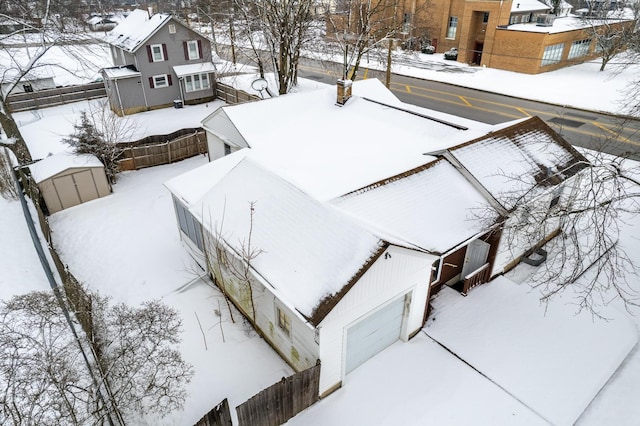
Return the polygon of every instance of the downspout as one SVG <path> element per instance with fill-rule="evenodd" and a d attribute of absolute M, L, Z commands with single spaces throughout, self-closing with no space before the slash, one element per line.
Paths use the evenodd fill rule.
<path fill-rule="evenodd" d="M 144 80 L 142 77 L 142 72 L 141 74 L 141 81 L 140 81 L 142 89 L 143 96 L 145 105 L 145 109 L 149 109 L 148 101 L 147 100 L 145 87 Z M 134 59 L 136 68 L 140 73 L 140 69 L 138 65 L 138 60 L 136 55 L 134 55 Z"/>
<path fill-rule="evenodd" d="M 181 100 L 184 106 L 185 103 L 185 100 L 183 90 L 183 83 L 184 77 L 178 77 L 179 87 Z"/>

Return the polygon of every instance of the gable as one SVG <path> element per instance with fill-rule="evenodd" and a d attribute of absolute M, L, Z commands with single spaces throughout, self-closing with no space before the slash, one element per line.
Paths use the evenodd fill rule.
<path fill-rule="evenodd" d="M 285 304 L 307 318 L 312 318 L 315 308 L 321 300 L 340 292 L 376 254 L 383 244 L 381 240 L 329 206 L 323 205 L 278 176 L 247 158 L 245 158 L 214 186 L 201 200 L 190 207 L 190 211 L 212 235 L 220 235 L 226 244 L 240 254 L 250 235 L 252 248 L 261 252 L 251 262 L 252 269 L 272 287 L 272 292 Z"/>
<path fill-rule="evenodd" d="M 539 118 L 533 117 L 527 120 L 492 133 L 449 150 L 458 162 L 497 200 L 508 210 L 512 209 L 523 196 L 531 197 L 545 188 L 556 185 L 588 165 L 588 161 L 577 151 Z"/>
<path fill-rule="evenodd" d="M 219 138 L 222 142 L 227 143 L 240 148 L 249 146 L 245 139 L 227 114 L 225 107 L 220 107 L 202 121 L 203 128 L 209 133 L 214 135 Z"/>

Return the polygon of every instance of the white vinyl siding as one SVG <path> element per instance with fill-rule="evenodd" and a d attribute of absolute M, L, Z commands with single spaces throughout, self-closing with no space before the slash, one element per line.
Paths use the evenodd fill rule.
<path fill-rule="evenodd" d="M 568 54 L 568 59 L 573 59 L 583 57 L 587 55 L 589 51 L 589 48 L 591 43 L 591 39 L 583 39 L 585 40 L 573 41 Z"/>
<path fill-rule="evenodd" d="M 208 76 L 208 74 L 197 74 L 193 75 L 189 75 L 185 76 L 185 88 L 186 92 L 190 92 L 208 89 L 210 86 Z"/>
<path fill-rule="evenodd" d="M 564 48 L 564 43 L 556 44 L 555 45 L 547 46 L 544 51 L 542 59 L 541 66 L 543 66 L 560 63 L 562 56 Z"/>

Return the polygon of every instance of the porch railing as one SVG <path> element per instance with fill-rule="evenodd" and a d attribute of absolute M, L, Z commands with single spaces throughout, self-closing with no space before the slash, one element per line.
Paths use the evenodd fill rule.
<path fill-rule="evenodd" d="M 464 277 L 462 295 L 466 296 L 469 290 L 488 281 L 490 272 L 489 263 L 487 263 L 482 266 Z"/>

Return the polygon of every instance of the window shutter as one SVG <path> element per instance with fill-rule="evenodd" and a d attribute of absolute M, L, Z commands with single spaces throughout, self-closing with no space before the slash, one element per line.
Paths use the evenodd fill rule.
<path fill-rule="evenodd" d="M 189 60 L 188 45 L 187 41 L 185 41 L 184 40 L 183 45 L 185 60 Z"/>
<path fill-rule="evenodd" d="M 169 59 L 168 57 L 166 44 L 164 42 L 162 45 L 163 53 L 165 62 L 166 61 Z"/>
<path fill-rule="evenodd" d="M 202 52 L 202 42 L 201 40 L 197 40 L 198 52 L 198 58 L 202 58 L 203 57 Z"/>
<path fill-rule="evenodd" d="M 149 62 L 153 62 L 153 57 L 151 47 L 152 46 L 148 45 L 145 47 L 147 48 L 148 58 Z"/>
<path fill-rule="evenodd" d="M 172 84 L 172 77 L 169 73 L 169 75 L 167 75 L 167 81 L 169 86 L 173 85 Z"/>
<path fill-rule="evenodd" d="M 154 81 L 152 77 L 149 77 L 149 84 L 151 88 L 154 88 Z"/>

